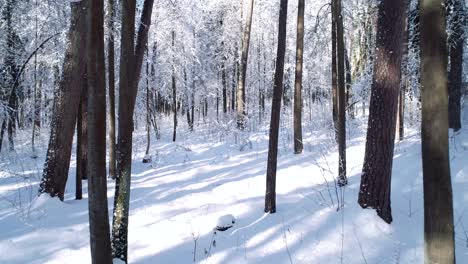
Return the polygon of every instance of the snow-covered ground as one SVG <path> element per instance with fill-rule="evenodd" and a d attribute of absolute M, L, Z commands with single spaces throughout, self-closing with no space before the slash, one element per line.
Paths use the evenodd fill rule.
<path fill-rule="evenodd" d="M 347 153 L 349 184 L 346 188 L 335 188 L 334 177 L 337 166 L 337 152 L 331 129 L 323 124 L 305 126 L 305 152 L 301 155 L 292 154 L 290 122 L 283 122 L 280 143 L 277 182 L 277 213 L 270 215 L 263 213 L 264 201 L 268 129 L 265 125 L 255 128 L 255 132 L 236 133 L 231 124 L 203 123 L 191 134 L 183 127 L 175 144 L 171 142 L 171 128 L 169 120 L 163 124 L 162 139 L 152 143 L 151 152 L 153 164 L 143 164 L 145 141 L 144 132 L 136 133 L 135 139 L 129 235 L 129 262 L 134 263 L 346 263 L 352 264 L 423 263 L 423 206 L 420 140 L 417 129 L 408 129 L 406 140 L 396 144 L 392 181 L 392 206 L 394 223 L 388 225 L 378 218 L 373 210 L 362 210 L 356 202 L 364 153 L 365 119 L 359 118 L 348 123 L 349 128 Z M 43 196 L 36 199 L 37 186 L 42 171 L 47 135 L 44 131 L 39 159 L 31 159 L 28 140 L 18 147 L 18 153 L 2 154 L 0 163 L 0 263 L 90 263 L 87 195 L 80 201 L 74 200 L 75 162 L 73 156 L 65 202 Z M 457 263 L 468 263 L 468 128 L 465 114 L 464 128 L 458 133 L 450 136 L 451 167 L 454 191 Z M 220 217 L 229 214 L 235 218 L 235 226 L 223 232 L 214 230 Z M 115 183 L 109 179 L 109 215 L 111 218 Z"/>

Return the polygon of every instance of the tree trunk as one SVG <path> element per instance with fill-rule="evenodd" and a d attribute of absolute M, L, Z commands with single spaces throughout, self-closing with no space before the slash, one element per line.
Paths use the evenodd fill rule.
<path fill-rule="evenodd" d="M 341 0 L 336 0 L 335 6 L 336 28 L 336 41 L 337 57 L 336 61 L 337 65 L 337 79 L 338 83 L 337 92 L 337 104 L 338 102 L 337 123 L 338 148 L 339 156 L 338 185 L 343 186 L 347 184 L 346 169 L 346 115 L 345 74 L 344 68 L 345 64 L 345 55 L 343 23 Z"/>
<path fill-rule="evenodd" d="M 286 0 L 281 0 L 280 5 L 279 17 L 278 40 L 275 74 L 273 92 L 272 110 L 269 134 L 269 144 L 267 166 L 266 184 L 265 207 L 264 211 L 267 213 L 276 213 L 276 182 L 277 160 L 279 129 L 280 120 L 281 102 L 283 91 L 284 63 L 285 58 L 286 42 L 287 11 L 288 1 Z"/>
<path fill-rule="evenodd" d="M 336 13 L 335 8 L 336 10 L 336 0 L 332 0 L 331 6 L 332 10 L 331 43 L 332 41 L 332 70 L 331 68 L 332 74 L 332 110 L 333 126 L 335 134 L 335 140 L 338 141 L 338 103 L 337 99 L 338 85 L 337 60 L 337 37 L 336 26 L 337 20 Z"/>
<path fill-rule="evenodd" d="M 106 100 L 104 38 L 104 1 L 89 1 L 87 16 L 87 40 L 86 44 L 87 54 L 87 65 L 86 63 L 89 95 L 88 112 L 89 123 L 88 138 L 89 145 L 88 150 L 89 200 L 88 198 L 91 255 L 93 264 L 112 264 L 107 196 L 106 153 Z"/>
<path fill-rule="evenodd" d="M 76 160 L 76 190 L 75 199 L 80 200 L 82 199 L 82 180 L 87 180 L 87 163 L 88 141 L 88 116 L 88 99 L 87 76 L 82 83 L 82 90 L 78 113 L 77 122 L 77 137 Z"/>
<path fill-rule="evenodd" d="M 447 77 L 447 39 L 445 23 L 445 11 L 444 0 L 420 0 L 421 69 L 422 99 L 422 117 L 421 136 L 423 172 L 424 206 L 425 263 L 455 264 L 454 226 L 451 179 L 450 172 L 448 130 L 448 100 Z"/>
<path fill-rule="evenodd" d="M 294 153 L 298 154 L 302 153 L 303 149 L 302 134 L 302 79 L 303 57 L 304 35 L 304 16 L 305 0 L 299 0 L 298 5 L 297 36 L 296 59 L 295 80 L 294 101 Z"/>
<path fill-rule="evenodd" d="M 112 229 L 112 254 L 114 258 L 118 258 L 127 263 L 128 249 L 128 224 L 130 193 L 132 158 L 132 147 L 133 117 L 141 71 L 145 48 L 147 42 L 154 0 L 144 0 L 143 8 L 135 47 L 135 20 L 136 4 L 135 0 L 129 0 L 127 1 L 122 1 L 122 24 L 121 43 L 119 104 L 118 141 L 117 169 L 118 175 L 116 182 L 116 188 L 114 202 L 114 209 Z"/>
<path fill-rule="evenodd" d="M 172 101 L 173 121 L 173 142 L 177 141 L 176 140 L 177 126 L 177 95 L 176 84 L 175 69 L 175 65 L 172 65 Z M 175 48 L 175 31 L 172 31 L 172 46 L 174 50 Z M 175 61 L 172 62 L 175 63 Z"/>
<path fill-rule="evenodd" d="M 236 93 L 237 115 L 237 125 L 239 129 L 243 130 L 245 127 L 246 107 L 245 104 L 245 87 L 247 68 L 248 62 L 248 58 L 250 39 L 250 34 L 251 30 L 252 20 L 254 5 L 254 0 L 250 0 L 250 5 L 249 12 L 247 16 L 246 25 L 244 29 L 242 45 L 241 60 L 239 67 L 239 76 L 237 89 Z"/>
<path fill-rule="evenodd" d="M 58 196 L 63 201 L 69 169 L 71 152 L 76 121 L 82 88 L 82 79 L 85 74 L 85 46 L 85 20 L 86 12 L 85 7 L 87 1 L 83 1 L 70 3 L 72 12 L 70 29 L 68 35 L 69 43 L 65 54 L 62 77 L 59 84 L 58 96 L 54 98 L 54 106 L 50 139 L 42 178 L 39 191 L 41 193 L 47 193 L 53 197 Z"/>
<path fill-rule="evenodd" d="M 114 0 L 108 0 L 108 9 L 107 28 L 109 32 L 108 35 L 108 59 L 108 72 L 109 112 L 109 130 L 108 134 L 109 138 L 109 177 L 115 179 L 117 175 L 116 166 L 116 144 L 115 121 L 115 61 L 114 34 L 115 29 L 114 25 L 115 13 L 115 9 Z"/>
<path fill-rule="evenodd" d="M 371 90 L 371 96 L 366 143 L 366 148 L 358 202 L 364 208 L 370 207 L 376 209 L 378 215 L 387 223 L 392 223 L 392 217 L 390 204 L 391 184 L 391 177 L 393 157 L 397 108 L 398 96 L 401 78 L 401 62 L 403 50 L 404 33 L 401 29 L 405 27 L 406 7 L 406 0 L 383 0 L 379 6 L 376 48 L 376 58 L 374 63 L 373 80 Z"/>
<path fill-rule="evenodd" d="M 450 52 L 450 69 L 448 74 L 449 94 L 449 127 L 457 131 L 461 128 L 461 100 L 463 65 L 464 28 L 462 24 L 462 20 L 461 16 L 466 15 L 463 11 L 464 10 L 462 1 L 452 0 L 450 4 L 450 9 L 453 10 L 453 26 L 456 28 L 449 39 L 449 41 L 452 45 L 449 50 Z"/>

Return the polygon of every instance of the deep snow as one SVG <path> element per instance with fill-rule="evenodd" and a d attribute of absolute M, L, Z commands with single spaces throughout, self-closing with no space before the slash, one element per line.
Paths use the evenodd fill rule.
<path fill-rule="evenodd" d="M 392 196 L 393 223 L 388 225 L 378 218 L 373 210 L 362 210 L 356 202 L 363 159 L 365 138 L 365 118 L 348 122 L 348 146 L 347 150 L 349 185 L 344 188 L 335 188 L 333 176 L 337 168 L 337 153 L 330 127 L 319 125 L 305 125 L 305 152 L 300 155 L 292 154 L 290 122 L 283 121 L 280 143 L 277 185 L 277 213 L 272 215 L 263 214 L 268 129 L 265 125 L 255 128 L 256 132 L 239 133 L 232 129 L 232 124 L 202 123 L 193 134 L 181 129 L 177 143 L 171 143 L 171 128 L 169 120 L 162 125 L 163 138 L 156 142 L 153 137 L 151 152 L 153 164 L 143 164 L 145 137 L 142 127 L 135 135 L 129 238 L 129 263 L 221 263 L 379 263 L 423 263 L 423 207 L 420 139 L 417 129 L 408 129 L 405 141 L 396 144 L 393 169 Z M 41 174 L 48 134 L 43 131 L 41 151 L 38 159 L 31 159 L 27 134 L 17 153 L 1 154 L 0 201 L 0 263 L 90 263 L 89 237 L 86 186 L 84 182 L 84 200 L 74 201 L 75 162 L 73 156 L 65 202 L 43 196 L 36 198 L 37 186 Z M 464 127 L 459 133 L 450 135 L 451 167 L 454 191 L 457 263 L 468 263 L 468 215 L 466 206 L 468 199 L 468 125 L 465 114 Z M 220 216 L 231 214 L 237 219 L 234 227 L 222 232 L 213 232 Z M 109 179 L 108 190 L 110 218 L 112 214 L 114 183 Z"/>

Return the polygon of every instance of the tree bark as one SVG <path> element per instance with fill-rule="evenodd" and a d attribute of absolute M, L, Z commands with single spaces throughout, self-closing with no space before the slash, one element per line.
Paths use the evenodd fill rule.
<path fill-rule="evenodd" d="M 131 174 L 132 162 L 132 149 L 133 117 L 135 106 L 143 59 L 149 31 L 154 0 L 144 0 L 143 8 L 135 47 L 135 20 L 136 4 L 135 0 L 122 1 L 122 24 L 121 43 L 119 104 L 118 141 L 117 170 L 118 176 L 116 182 L 116 187 L 114 203 L 114 209 L 112 229 L 112 254 L 114 258 L 118 258 L 127 263 L 128 249 L 128 224 L 130 193 Z"/>
<path fill-rule="evenodd" d="M 444 0 L 420 0 L 421 72 L 422 96 L 422 122 L 421 131 L 424 201 L 424 229 L 425 251 L 425 263 L 455 264 L 454 226 L 451 179 L 450 172 L 448 129 L 448 104 L 447 69 L 447 41 Z"/>
<path fill-rule="evenodd" d="M 76 160 L 76 188 L 75 199 L 80 200 L 82 199 L 82 180 L 87 180 L 87 163 L 88 141 L 88 116 L 88 97 L 87 78 L 85 78 L 82 84 L 82 90 L 78 113 L 77 122 L 77 137 Z"/>
<path fill-rule="evenodd" d="M 254 8 L 254 0 L 250 0 L 250 5 L 249 12 L 247 16 L 246 25 L 244 29 L 242 45 L 241 61 L 239 65 L 239 76 L 237 89 L 236 93 L 237 115 L 237 125 L 239 129 L 243 130 L 245 127 L 246 108 L 245 103 L 245 86 L 247 69 L 250 38 L 251 29 L 253 12 Z"/>
<path fill-rule="evenodd" d="M 88 150 L 89 200 L 88 198 L 91 255 L 93 264 L 101 264 L 112 263 L 108 209 L 107 196 L 106 153 L 106 96 L 105 73 L 104 36 L 104 1 L 90 0 L 88 6 L 87 19 L 87 40 L 86 44 L 87 54 L 87 64 L 86 62 L 89 99 L 88 107 L 89 119 L 88 141 L 89 143 Z"/>
<path fill-rule="evenodd" d="M 39 193 L 47 193 L 53 197 L 58 196 L 60 200 L 64 199 L 65 188 L 68 176 L 73 138 L 82 88 L 82 79 L 85 74 L 85 45 L 86 41 L 85 34 L 86 20 L 85 22 L 86 11 L 85 7 L 87 1 L 83 1 L 70 3 L 72 12 L 70 29 L 68 35 L 69 43 L 65 54 L 62 77 L 59 84 L 58 96 L 54 98 L 54 105 L 50 139 L 42 178 L 40 186 Z"/>
<path fill-rule="evenodd" d="M 449 94 L 449 127 L 457 131 L 461 128 L 461 100 L 463 65 L 464 35 L 464 29 L 461 16 L 465 15 L 462 1 L 458 0 L 453 0 L 449 2 L 453 15 L 454 31 L 448 41 L 453 45 L 449 48 L 450 54 L 450 69 L 448 74 Z"/>
<path fill-rule="evenodd" d="M 269 144 L 267 166 L 266 184 L 265 207 L 264 211 L 267 213 L 276 213 L 276 182 L 277 160 L 279 129 L 280 120 L 281 102 L 283 91 L 284 63 L 285 58 L 286 42 L 287 11 L 288 1 L 286 0 L 281 0 L 280 5 L 278 35 L 278 40 L 275 75 L 274 81 L 273 94 L 272 110 L 269 134 Z"/>
<path fill-rule="evenodd" d="M 376 58 L 374 64 L 374 68 L 368 124 L 365 155 L 358 202 L 364 208 L 370 207 L 376 209 L 378 215 L 387 223 L 392 223 L 392 217 L 390 204 L 391 184 L 391 177 L 394 147 L 398 95 L 401 79 L 401 62 L 403 50 L 404 33 L 401 29 L 405 27 L 406 7 L 406 0 L 385 0 L 380 3 L 378 15 L 376 50 Z"/>
<path fill-rule="evenodd" d="M 345 65 L 345 55 L 343 23 L 341 0 L 336 0 L 335 6 L 336 28 L 336 41 L 337 57 L 336 61 L 337 65 L 337 99 L 338 107 L 337 112 L 337 126 L 338 148 L 339 159 L 338 178 L 338 185 L 343 186 L 347 184 L 346 169 L 346 114 L 345 73 L 344 67 Z"/>
<path fill-rule="evenodd" d="M 109 138 L 109 176 L 113 179 L 117 178 L 116 157 L 116 144 L 115 121 L 115 55 L 115 43 L 114 39 L 115 29 L 114 25 L 115 13 L 115 7 L 114 0 L 108 0 L 108 9 L 107 28 L 109 32 L 108 35 L 108 59 L 108 75 L 109 109 L 109 130 L 108 134 Z"/>
<path fill-rule="evenodd" d="M 294 153 L 298 154 L 302 153 L 303 149 L 302 134 L 302 78 L 303 58 L 304 36 L 304 16 L 305 0 L 298 0 L 298 10 L 297 31 L 296 60 L 295 79 L 294 102 Z"/>

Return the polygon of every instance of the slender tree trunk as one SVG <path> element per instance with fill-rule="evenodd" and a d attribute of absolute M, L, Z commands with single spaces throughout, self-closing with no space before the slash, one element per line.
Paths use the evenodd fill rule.
<path fill-rule="evenodd" d="M 143 8 L 135 47 L 135 20 L 136 4 L 135 0 L 122 1 L 122 24 L 121 43 L 119 104 L 118 141 L 117 169 L 118 175 L 116 182 L 116 188 L 114 202 L 114 209 L 112 229 L 112 254 L 114 258 L 117 258 L 127 263 L 128 249 L 128 221 L 129 211 L 132 158 L 132 147 L 133 117 L 144 54 L 147 43 L 154 0 L 145 0 L 143 4 Z"/>
<path fill-rule="evenodd" d="M 453 18 L 456 30 L 456 32 L 453 32 L 449 42 L 453 44 L 450 48 L 450 69 L 448 74 L 449 94 L 449 127 L 457 131 L 461 128 L 461 104 L 463 64 L 464 37 L 464 28 L 462 24 L 462 18 L 459 17 L 467 14 L 463 13 L 464 8 L 461 0 L 452 0 L 450 4 L 453 11 Z"/>
<path fill-rule="evenodd" d="M 108 10 L 107 29 L 109 30 L 108 37 L 108 54 L 107 52 L 108 67 L 109 109 L 109 130 L 108 134 L 109 138 L 109 177 L 115 179 L 117 175 L 116 166 L 116 144 L 115 121 L 115 56 L 114 39 L 115 29 L 114 25 L 115 13 L 115 7 L 114 0 L 108 0 L 108 4 L 107 6 Z"/>
<path fill-rule="evenodd" d="M 82 84 L 82 90 L 77 120 L 77 134 L 76 163 L 76 190 L 75 199 L 80 200 L 82 199 L 82 180 L 87 180 L 87 163 L 88 141 L 88 116 L 88 97 L 87 78 L 85 78 Z"/>
<path fill-rule="evenodd" d="M 250 5 L 249 12 L 247 16 L 246 25 L 244 29 L 242 45 L 241 61 L 239 67 L 239 72 L 240 76 L 238 82 L 236 94 L 237 112 L 237 124 L 239 129 L 243 130 L 245 127 L 246 105 L 245 104 L 245 86 L 247 70 L 250 39 L 253 12 L 254 8 L 254 0 L 250 0 Z"/>
<path fill-rule="evenodd" d="M 89 208 L 89 216 L 91 255 L 93 264 L 112 264 L 107 196 L 106 153 L 106 100 L 104 38 L 104 1 L 90 0 L 87 15 L 87 62 L 86 67 L 87 69 L 89 101 L 88 105 L 89 121 L 88 140 L 89 144 L 88 151 L 89 198 L 88 202 Z"/>
<path fill-rule="evenodd" d="M 302 73 L 303 63 L 304 29 L 304 16 L 305 0 L 298 0 L 298 9 L 297 32 L 296 62 L 295 79 L 294 102 L 294 153 L 298 154 L 302 153 L 303 149 L 302 134 Z"/>
<path fill-rule="evenodd" d="M 173 142 L 177 141 L 176 140 L 177 126 L 177 91 L 176 86 L 175 69 L 175 65 L 172 65 L 172 101 L 173 121 Z M 173 50 L 175 47 L 175 31 L 172 31 L 172 44 Z M 175 63 L 175 62 L 176 61 L 172 62 Z"/>
<path fill-rule="evenodd" d="M 336 26 L 337 22 L 336 11 L 336 0 L 332 0 L 331 4 L 332 12 L 331 40 L 332 44 L 332 109 L 333 125 L 335 133 L 335 140 L 338 141 L 338 103 L 337 96 L 338 90 L 337 55 L 337 37 Z"/>
<path fill-rule="evenodd" d="M 449 154 L 448 129 L 448 100 L 447 77 L 447 39 L 445 23 L 445 8 L 443 0 L 420 0 L 421 70 L 422 98 L 422 120 L 421 133 L 423 172 L 424 206 L 425 263 L 455 264 L 454 226 Z"/>
<path fill-rule="evenodd" d="M 267 165 L 266 185 L 265 206 L 264 212 L 269 213 L 276 213 L 276 182 L 277 160 L 278 141 L 279 133 L 280 116 L 281 106 L 281 100 L 283 93 L 284 62 L 285 58 L 286 42 L 287 11 L 288 1 L 286 0 L 281 0 L 280 4 L 279 19 L 278 41 L 276 65 L 273 92 L 272 110 L 269 134 L 269 145 Z"/>
<path fill-rule="evenodd" d="M 336 22 L 336 38 L 337 42 L 336 46 L 337 50 L 337 78 L 338 83 L 337 92 L 338 109 L 337 118 L 338 151 L 339 153 L 339 162 L 338 185 L 342 186 L 347 184 L 346 167 L 346 115 L 345 74 L 344 68 L 345 64 L 345 55 L 343 23 L 341 0 L 336 0 L 335 12 Z"/>
<path fill-rule="evenodd" d="M 345 66 L 345 76 L 346 96 L 346 108 L 350 118 L 353 119 L 355 118 L 354 108 L 354 104 L 352 101 L 353 94 L 352 89 L 352 80 L 351 67 L 349 58 L 349 54 L 345 48 L 344 54 Z"/>
<path fill-rule="evenodd" d="M 41 193 L 48 193 L 51 197 L 58 196 L 63 202 L 68 173 L 74 132 L 82 88 L 82 79 L 85 74 L 85 46 L 86 41 L 85 32 L 86 0 L 81 0 L 83 1 L 70 3 L 72 11 L 71 23 L 68 35 L 69 43 L 65 54 L 62 77 L 59 84 L 58 96 L 54 98 L 54 106 L 50 139 L 42 178 L 39 191 Z"/>
<path fill-rule="evenodd" d="M 392 223 L 392 217 L 390 204 L 391 184 L 391 177 L 393 158 L 398 96 L 401 79 L 401 63 L 403 51 L 404 31 L 400 30 L 405 27 L 407 0 L 383 0 L 379 6 L 376 51 L 376 59 L 374 63 L 374 73 L 373 77 L 366 143 L 366 148 L 358 202 L 364 208 L 370 207 L 376 209 L 378 215 L 387 223 Z"/>
<path fill-rule="evenodd" d="M 146 63 L 146 129 L 147 143 L 146 147 L 145 156 L 143 159 L 143 163 L 149 163 L 151 162 L 151 158 L 149 154 L 151 142 L 151 138 L 150 134 L 151 130 L 151 114 L 150 95 L 149 74 L 149 66 L 148 51 L 148 47 L 146 47 L 147 58 Z"/>

